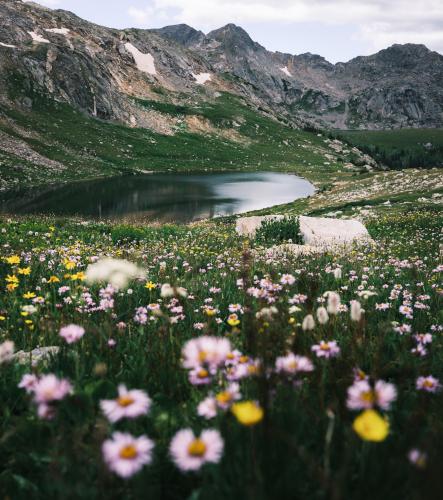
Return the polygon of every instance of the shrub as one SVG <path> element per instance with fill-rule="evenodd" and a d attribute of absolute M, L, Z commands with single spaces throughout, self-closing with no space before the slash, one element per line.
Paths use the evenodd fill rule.
<path fill-rule="evenodd" d="M 297 244 L 304 244 L 300 232 L 300 225 L 298 217 L 285 217 L 284 219 L 278 220 L 272 220 L 264 221 L 261 227 L 257 230 L 256 237 L 256 241 L 261 244 L 276 244 L 290 241 Z"/>

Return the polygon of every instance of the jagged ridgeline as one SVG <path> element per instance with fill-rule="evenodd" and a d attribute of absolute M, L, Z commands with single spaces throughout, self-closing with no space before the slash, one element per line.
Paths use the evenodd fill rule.
<path fill-rule="evenodd" d="M 14 0 L 3 0 L 0 4 L 0 148 L 1 189 L 6 189 L 16 184 L 31 184 L 128 172 L 165 169 L 283 168 L 288 165 L 307 166 L 353 162 L 358 151 L 347 156 L 330 150 L 317 132 L 319 128 L 364 129 L 441 126 L 443 110 L 443 57 L 421 45 L 396 45 L 369 57 L 359 57 L 347 63 L 331 64 L 319 56 L 310 54 L 294 55 L 271 52 L 252 40 L 243 29 L 231 24 L 206 35 L 186 25 L 171 26 L 158 30 L 110 29 L 87 22 L 69 12 L 48 9 L 36 4 Z"/>

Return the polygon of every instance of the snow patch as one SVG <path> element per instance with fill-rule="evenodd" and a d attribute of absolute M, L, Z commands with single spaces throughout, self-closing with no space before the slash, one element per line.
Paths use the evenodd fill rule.
<path fill-rule="evenodd" d="M 128 42 L 125 45 L 126 50 L 131 53 L 134 59 L 138 69 L 143 72 L 145 72 L 152 75 L 156 75 L 157 73 L 155 66 L 155 62 L 153 56 L 149 53 L 145 54 L 138 50 L 135 46 Z"/>
<path fill-rule="evenodd" d="M 65 36 L 69 34 L 70 30 L 66 28 L 51 28 L 49 29 L 45 29 L 46 32 L 63 35 L 65 35 Z"/>
<path fill-rule="evenodd" d="M 16 48 L 16 46 L 14 45 L 7 44 L 0 42 L 0 46 L 6 47 L 9 48 Z"/>
<path fill-rule="evenodd" d="M 35 32 L 33 31 L 28 31 L 29 35 L 31 36 L 33 41 L 39 43 L 50 43 L 50 41 L 44 38 Z"/>
<path fill-rule="evenodd" d="M 289 77 L 292 77 L 293 76 L 290 72 L 287 66 L 284 67 L 279 69 L 284 73 Z"/>
<path fill-rule="evenodd" d="M 200 85 L 204 85 L 206 82 L 211 81 L 211 74 L 209 73 L 204 73 L 196 74 L 192 73 L 192 75 L 196 81 L 196 83 Z"/>

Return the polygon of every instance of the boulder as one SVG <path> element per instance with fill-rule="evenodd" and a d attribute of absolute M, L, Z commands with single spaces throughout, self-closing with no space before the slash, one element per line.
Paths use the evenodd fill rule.
<path fill-rule="evenodd" d="M 339 245 L 347 245 L 356 242 L 366 243 L 373 241 L 364 225 L 358 220 L 323 218 L 300 216 L 300 232 L 305 244 L 318 247 L 329 247 Z"/>
<path fill-rule="evenodd" d="M 254 238 L 257 230 L 261 227 L 262 223 L 266 221 L 276 221 L 284 219 L 286 217 L 283 215 L 269 215 L 265 216 L 261 216 L 243 217 L 237 219 L 236 224 L 236 232 L 241 236 L 246 236 L 252 238 Z"/>
<path fill-rule="evenodd" d="M 51 346 L 47 347 L 40 347 L 36 348 L 29 352 L 23 350 L 19 351 L 14 354 L 13 359 L 20 364 L 26 364 L 30 362 L 32 366 L 36 366 L 38 364 L 42 362 L 49 361 L 51 357 L 57 355 L 60 349 L 58 346 Z"/>

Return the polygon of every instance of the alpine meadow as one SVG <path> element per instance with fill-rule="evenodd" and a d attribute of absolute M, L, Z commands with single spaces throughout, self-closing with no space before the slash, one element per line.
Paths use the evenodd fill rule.
<path fill-rule="evenodd" d="M 443 495 L 443 63 L 441 31 L 424 33 L 443 20 L 443 9 L 428 0 L 417 11 L 417 28 L 401 1 L 288 1 L 226 2 L 171 1 L 95 2 L 0 0 L 0 499 L 319 500 L 439 500 Z M 334 63 L 309 52 L 296 55 L 266 49 L 237 24 L 222 24 L 227 16 L 283 43 L 278 31 L 293 27 L 295 47 L 299 30 L 311 29 L 313 39 L 325 30 L 332 50 L 351 25 L 356 49 L 367 39 L 355 35 L 363 24 L 375 39 L 386 26 L 398 40 L 377 52 Z M 138 28 L 104 27 L 120 16 L 122 25 L 134 21 Z M 333 9 L 343 13 L 343 21 L 321 17 Z M 428 39 L 436 43 L 434 51 L 421 43 Z"/>

